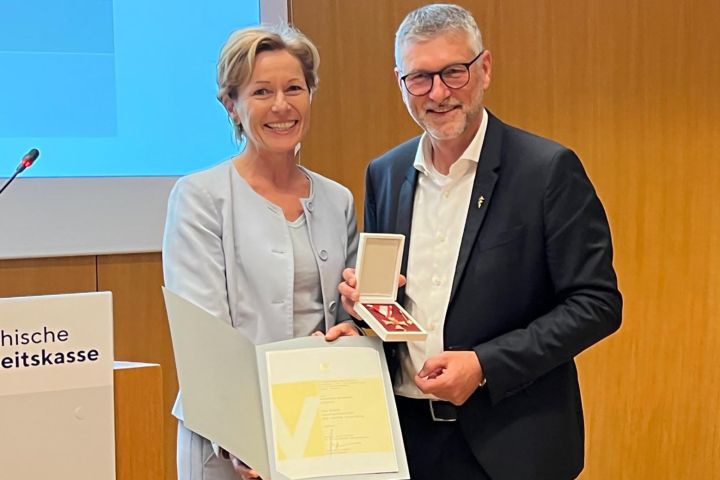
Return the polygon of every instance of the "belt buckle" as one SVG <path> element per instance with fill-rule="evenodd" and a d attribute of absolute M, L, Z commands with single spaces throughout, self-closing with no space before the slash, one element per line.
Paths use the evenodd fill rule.
<path fill-rule="evenodd" d="M 434 406 L 438 401 L 437 401 L 430 399 L 429 402 L 429 406 L 432 419 L 435 422 L 456 422 L 458 418 L 443 418 L 439 416 L 436 416 Z"/>

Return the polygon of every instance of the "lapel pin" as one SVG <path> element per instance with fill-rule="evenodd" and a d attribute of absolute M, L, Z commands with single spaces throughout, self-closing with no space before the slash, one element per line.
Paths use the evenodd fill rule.
<path fill-rule="evenodd" d="M 485 198 L 482 194 L 478 199 L 477 208 L 481 208 L 485 200 Z"/>

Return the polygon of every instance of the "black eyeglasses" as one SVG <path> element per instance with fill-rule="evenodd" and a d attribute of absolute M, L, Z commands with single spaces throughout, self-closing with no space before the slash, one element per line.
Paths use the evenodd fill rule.
<path fill-rule="evenodd" d="M 469 67 L 479 59 L 483 54 L 485 50 L 482 50 L 474 59 L 466 63 L 453 64 L 445 67 L 441 70 L 433 72 L 416 72 L 403 75 L 400 79 L 409 93 L 414 96 L 421 96 L 425 95 L 431 91 L 433 86 L 435 76 L 438 75 L 443 83 L 449 88 L 454 89 L 458 89 L 468 85 L 470 78 L 470 72 Z"/>

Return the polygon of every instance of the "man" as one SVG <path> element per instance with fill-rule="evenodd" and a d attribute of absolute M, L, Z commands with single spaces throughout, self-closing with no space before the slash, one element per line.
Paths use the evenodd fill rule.
<path fill-rule="evenodd" d="M 425 133 L 397 147 L 370 163 L 366 177 L 365 229 L 370 232 L 402 233 L 407 236 L 402 268 L 408 282 L 398 301 L 429 331 L 428 341 L 386 345 L 412 480 L 442 478 L 510 480 L 575 478 L 583 468 L 584 440 L 582 409 L 574 356 L 620 327 L 622 302 L 613 268 L 610 234 L 605 212 L 577 156 L 563 146 L 504 124 L 483 108 L 483 97 L 490 84 L 492 62 L 473 17 L 459 6 L 428 5 L 410 13 L 397 30 L 395 48 L 397 81 L 409 113 Z M 352 303 L 358 299 L 353 270 L 347 269 L 340 287 L 345 308 L 352 313 Z"/>

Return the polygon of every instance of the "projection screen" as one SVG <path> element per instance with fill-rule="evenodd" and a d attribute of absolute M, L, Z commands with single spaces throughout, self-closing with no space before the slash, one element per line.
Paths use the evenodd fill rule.
<path fill-rule="evenodd" d="M 238 149 L 223 107 L 216 101 L 215 66 L 220 48 L 231 30 L 255 24 L 287 21 L 287 0 L 217 0 L 210 2 L 155 0 L 15 0 L 0 3 L 0 183 L 4 184 L 29 148 L 40 149 L 40 158 L 0 195 L 0 259 L 160 251 L 167 196 L 178 177 L 211 166 L 237 153 Z"/>

